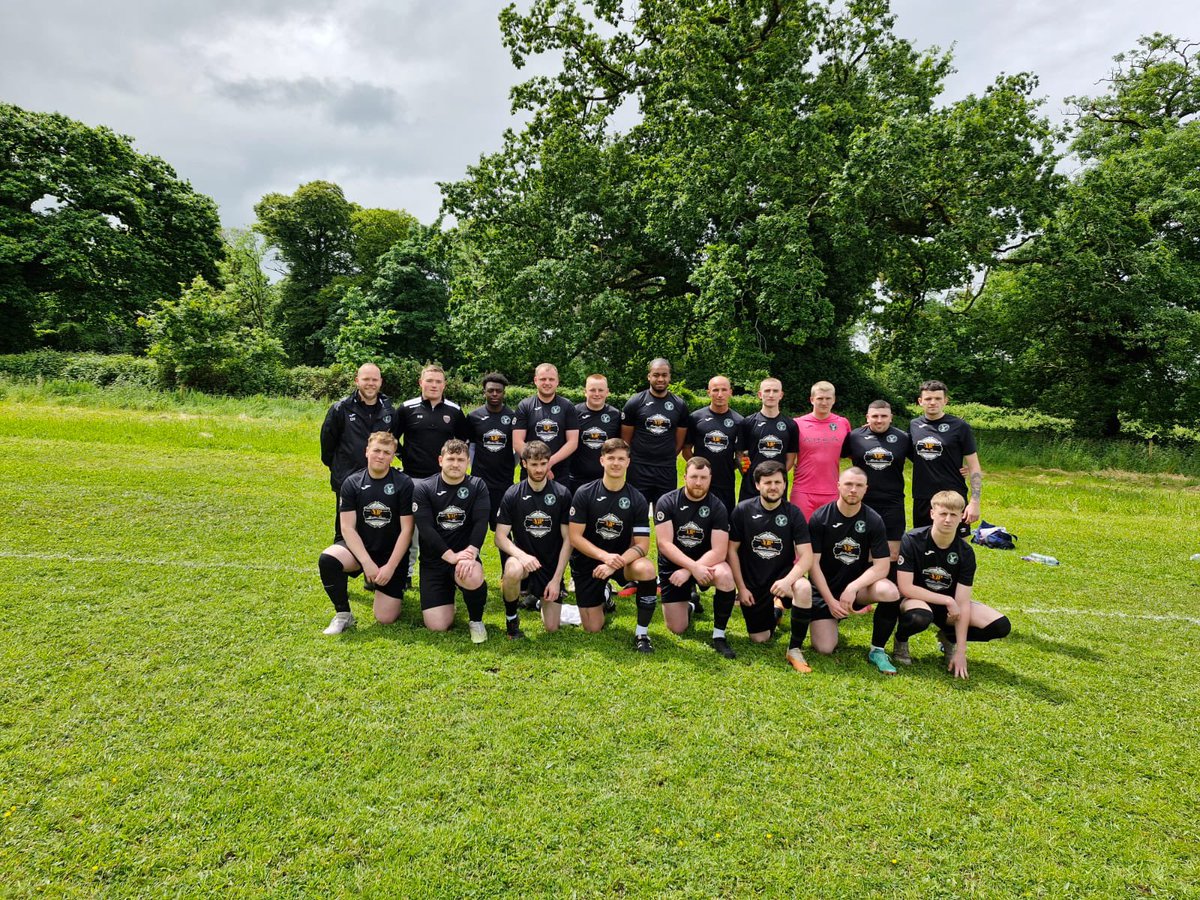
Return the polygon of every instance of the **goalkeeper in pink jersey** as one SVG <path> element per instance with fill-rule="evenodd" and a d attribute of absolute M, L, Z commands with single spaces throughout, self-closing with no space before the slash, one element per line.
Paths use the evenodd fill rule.
<path fill-rule="evenodd" d="M 799 451 L 797 455 L 790 499 L 792 503 L 800 508 L 807 521 L 816 509 L 838 499 L 839 462 L 843 443 L 851 428 L 850 422 L 843 417 L 832 413 L 836 395 L 834 386 L 825 380 L 813 385 L 809 394 L 813 412 L 795 419 L 799 432 Z"/>

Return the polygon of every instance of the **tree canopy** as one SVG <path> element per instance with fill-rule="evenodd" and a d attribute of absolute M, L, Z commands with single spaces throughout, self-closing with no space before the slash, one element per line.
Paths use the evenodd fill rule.
<path fill-rule="evenodd" d="M 799 380 L 851 370 L 849 333 L 863 312 L 884 298 L 909 306 L 965 282 L 1048 209 L 1055 160 L 1050 123 L 1037 115 L 1030 76 L 1001 77 L 984 93 L 944 107 L 935 103 L 951 64 L 948 55 L 918 51 L 895 33 L 886 3 L 729 2 L 642 2 L 536 0 L 524 15 L 511 6 L 500 15 L 504 41 L 518 67 L 535 53 L 561 53 L 560 73 L 530 79 L 513 90 L 514 108 L 530 114 L 525 129 L 507 134 L 501 151 L 482 157 L 463 181 L 444 186 L 446 211 L 457 217 L 465 252 L 452 291 L 455 331 L 466 336 L 464 355 L 519 370 L 546 356 L 583 370 L 599 367 L 631 385 L 648 355 L 669 355 L 687 375 L 729 370 L 747 379 L 767 369 Z M 819 351 L 824 372 L 810 366 Z"/>
<path fill-rule="evenodd" d="M 163 160 L 133 150 L 132 139 L 102 127 L 92 127 L 58 114 L 31 112 L 7 103 L 0 108 L 0 350 L 17 350 L 40 343 L 64 348 L 127 349 L 141 340 L 135 321 L 139 311 L 147 310 L 160 298 L 179 297 L 180 286 L 199 274 L 212 280 L 221 251 L 217 210 L 213 200 L 197 192 Z"/>

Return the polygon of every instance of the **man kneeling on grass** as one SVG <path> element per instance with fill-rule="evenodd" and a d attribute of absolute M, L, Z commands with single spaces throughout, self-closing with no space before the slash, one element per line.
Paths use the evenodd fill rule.
<path fill-rule="evenodd" d="M 956 677 L 967 679 L 966 646 L 967 641 L 988 641 L 1002 638 L 1010 634 L 1011 626 L 1007 617 L 992 608 L 972 599 L 972 588 L 976 567 L 973 549 L 959 535 L 958 530 L 966 503 L 956 491 L 941 491 L 930 499 L 932 525 L 914 529 L 904 534 L 898 560 L 898 584 L 902 599 L 894 649 L 895 662 L 912 664 L 907 641 L 936 622 L 947 668 Z"/>
<path fill-rule="evenodd" d="M 802 640 L 807 633 L 812 597 L 811 585 L 804 575 L 811 567 L 812 551 L 807 523 L 800 509 L 785 499 L 787 485 L 784 465 L 776 459 L 759 462 L 753 473 L 756 494 L 738 504 L 732 515 L 727 559 L 737 587 L 737 597 L 751 641 L 762 644 L 772 638 L 777 624 L 774 602 L 791 608 L 792 637 L 785 660 L 800 673 L 812 672 L 801 651 Z"/>
<path fill-rule="evenodd" d="M 715 586 L 713 647 L 725 658 L 731 659 L 737 656 L 727 643 L 725 629 L 732 612 L 736 594 L 733 576 L 726 560 L 729 536 L 728 513 L 722 501 L 711 493 L 712 466 L 708 459 L 696 456 L 687 461 L 684 487 L 663 495 L 658 502 L 655 515 L 658 558 L 658 575 L 665 621 L 669 630 L 680 635 L 688 628 L 695 609 L 693 593 L 697 587 Z"/>
<path fill-rule="evenodd" d="M 330 635 L 339 634 L 356 624 L 348 602 L 348 575 L 362 573 L 374 586 L 374 616 L 382 624 L 390 624 L 399 617 L 403 593 L 407 585 L 406 567 L 400 564 L 407 554 L 413 532 L 413 482 L 407 475 L 391 466 L 397 451 L 397 439 L 388 431 L 378 431 L 369 435 L 365 453 L 368 466 L 345 477 L 339 491 L 339 539 L 321 553 L 318 563 L 322 583 L 335 608 L 335 615 L 324 633 Z"/>
<path fill-rule="evenodd" d="M 548 631 L 557 631 L 560 624 L 563 578 L 570 550 L 567 519 L 572 495 L 563 480 L 549 480 L 551 451 L 548 445 L 538 439 L 524 443 L 522 458 L 527 476 L 504 493 L 498 512 L 495 539 L 496 547 L 507 556 L 502 575 L 502 592 L 505 607 L 507 634 L 510 639 L 524 638 L 519 626 L 518 602 L 522 591 L 538 598 L 544 627 Z"/>
<path fill-rule="evenodd" d="M 438 459 L 440 472 L 415 482 L 413 507 L 419 532 L 419 589 L 424 625 L 432 631 L 448 631 L 455 620 L 455 588 L 461 589 L 468 611 L 468 626 L 472 643 L 483 643 L 488 637 L 482 618 L 487 597 L 487 589 L 479 556 L 489 526 L 490 502 L 488 489 L 482 479 L 465 474 L 469 463 L 468 445 L 458 438 L 445 441 Z"/>
<path fill-rule="evenodd" d="M 899 593 L 895 585 L 887 580 L 890 558 L 884 522 L 876 512 L 862 504 L 867 490 L 867 477 L 864 470 L 852 466 L 841 473 L 837 482 L 838 499 L 815 510 L 808 523 L 813 547 L 813 563 L 810 576 L 814 591 L 811 626 L 813 648 L 822 655 L 832 654 L 837 647 L 839 622 L 853 612 L 861 612 L 878 603 L 868 659 L 882 674 L 893 675 L 897 672 L 883 648 L 895 625 Z"/>
<path fill-rule="evenodd" d="M 605 603 L 611 595 L 610 578 L 621 577 L 636 583 L 637 620 L 634 647 L 640 653 L 654 652 L 647 630 L 658 602 L 654 566 L 647 557 L 649 548 L 649 507 L 645 496 L 625 480 L 630 461 L 629 446 L 622 438 L 611 438 L 602 444 L 600 458 L 603 477 L 581 487 L 574 496 L 570 510 L 569 537 L 573 550 L 570 562 L 582 626 L 585 632 L 599 632 L 605 625 Z"/>

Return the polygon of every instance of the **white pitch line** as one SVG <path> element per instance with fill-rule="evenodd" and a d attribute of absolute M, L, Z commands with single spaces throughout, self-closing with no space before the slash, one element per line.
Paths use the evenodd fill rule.
<path fill-rule="evenodd" d="M 1055 615 L 1073 615 L 1153 621 L 1161 621 L 1182 622 L 1194 625 L 1200 626 L 1200 618 L 1168 614 L 1140 614 L 1117 611 L 1036 608 L 1011 609 L 1014 612 Z"/>
<path fill-rule="evenodd" d="M 0 558 L 15 559 L 27 559 L 52 562 L 91 563 L 161 567 L 177 567 L 191 569 L 229 569 L 242 571 L 308 573 L 311 569 L 277 564 L 261 564 L 221 561 L 203 561 L 179 559 L 79 555 L 66 553 L 33 553 L 0 550 Z"/>

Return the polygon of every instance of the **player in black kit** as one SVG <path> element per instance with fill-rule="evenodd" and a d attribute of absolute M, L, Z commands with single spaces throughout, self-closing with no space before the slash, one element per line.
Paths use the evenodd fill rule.
<path fill-rule="evenodd" d="M 686 403 L 670 390 L 671 370 L 669 361 L 658 357 L 650 362 L 647 378 L 650 387 L 634 395 L 625 404 L 622 414 L 621 438 L 630 446 L 631 460 L 629 481 L 654 505 L 664 493 L 677 489 L 676 459 L 687 435 L 688 411 Z"/>
<path fill-rule="evenodd" d="M 621 412 L 606 402 L 609 392 L 607 378 L 601 374 L 592 374 L 587 377 L 585 384 L 585 401 L 576 405 L 579 428 L 579 445 L 570 459 L 571 472 L 570 487 L 572 494 L 585 484 L 603 477 L 603 469 L 600 463 L 600 450 L 607 440 L 620 436 L 621 424 Z"/>
<path fill-rule="evenodd" d="M 419 585 L 424 625 L 432 631 L 446 631 L 453 625 L 455 587 L 461 589 L 467 607 L 471 640 L 480 644 L 488 638 L 482 618 L 487 596 L 487 588 L 479 553 L 487 533 L 490 510 L 488 489 L 481 479 L 466 474 L 469 461 L 469 448 L 465 442 L 455 439 L 446 442 L 439 457 L 440 472 L 415 483 L 413 506 L 417 527 L 421 535 Z"/>
<path fill-rule="evenodd" d="M 428 477 L 438 472 L 438 457 L 445 442 L 453 437 L 465 441 L 470 440 L 470 433 L 466 419 L 459 405 L 444 398 L 445 372 L 439 365 L 427 365 L 421 370 L 419 382 L 421 395 L 405 401 L 399 410 L 395 434 L 403 443 L 401 456 L 404 470 L 414 480 Z"/>
<path fill-rule="evenodd" d="M 536 366 L 534 378 L 536 393 L 520 402 L 517 407 L 513 433 L 513 444 L 518 456 L 522 455 L 526 440 L 540 440 L 551 449 L 551 478 L 566 477 L 568 473 L 568 461 L 578 447 L 579 427 L 574 404 L 557 393 L 559 378 L 556 367 L 548 362 Z"/>
<path fill-rule="evenodd" d="M 645 497 L 625 480 L 630 458 L 628 445 L 620 437 L 607 441 L 600 452 L 604 473 L 601 479 L 583 486 L 574 496 L 570 512 L 569 536 L 573 551 L 570 562 L 582 626 L 586 632 L 599 632 L 605 624 L 604 605 L 611 593 L 610 578 L 620 575 L 636 583 L 637 605 L 636 651 L 645 653 L 654 652 L 647 632 L 657 604 L 654 566 L 647 557 L 649 548 L 649 509 Z"/>
<path fill-rule="evenodd" d="M 965 465 L 970 483 L 970 494 L 958 532 L 964 536 L 969 533 L 969 525 L 979 519 L 983 476 L 972 431 L 964 419 L 944 413 L 947 398 L 946 385 L 939 381 L 926 381 L 921 385 L 917 402 L 925 413 L 911 420 L 909 430 L 912 442 L 913 478 L 913 528 L 930 525 L 930 497 L 943 490 L 953 490 L 968 500 L 967 482 L 963 478 L 961 470 Z"/>
<path fill-rule="evenodd" d="M 509 488 L 502 500 L 497 522 L 495 542 L 499 550 L 508 557 L 503 569 L 502 588 L 508 638 L 522 638 L 518 616 L 518 599 L 522 591 L 540 598 L 543 625 L 548 632 L 559 629 L 564 575 L 570 553 L 568 522 L 571 494 L 561 480 L 548 480 L 550 450 L 545 444 L 537 440 L 526 442 L 523 455 L 527 477 Z"/>
<path fill-rule="evenodd" d="M 735 486 L 742 415 L 730 408 L 731 384 L 727 377 L 718 375 L 709 379 L 708 386 L 709 406 L 692 412 L 682 454 L 685 459 L 696 457 L 707 459 L 712 467 L 712 482 L 710 490 L 731 512 L 736 504 Z"/>
<path fill-rule="evenodd" d="M 728 559 L 738 591 L 738 598 L 751 641 L 763 643 L 772 637 L 776 626 L 774 600 L 791 607 L 793 634 L 798 633 L 802 623 L 806 635 L 812 601 L 811 585 L 803 576 L 811 568 L 812 552 L 807 524 L 800 509 L 785 499 L 787 484 L 782 461 L 766 460 L 753 471 L 759 494 L 739 504 L 731 517 Z M 788 647 L 787 662 L 800 672 L 811 672 L 794 637 L 794 646 Z"/>
<path fill-rule="evenodd" d="M 413 483 L 407 475 L 392 467 L 397 445 L 391 431 L 378 431 L 369 436 L 365 452 L 367 466 L 347 476 L 342 482 L 339 497 L 341 538 L 321 553 L 318 566 L 323 585 L 335 609 L 335 614 L 324 634 L 338 634 L 356 624 L 348 602 L 348 574 L 362 572 L 366 580 L 374 585 L 374 616 L 380 624 L 390 624 L 399 617 L 403 592 L 406 586 L 406 568 L 402 563 L 413 533 Z"/>
<path fill-rule="evenodd" d="M 887 579 L 889 560 L 884 522 L 877 513 L 862 503 L 868 491 L 867 474 L 860 468 L 850 467 L 839 474 L 837 500 L 819 507 L 808 522 L 813 551 L 813 561 L 810 576 L 814 592 L 811 616 L 812 644 L 817 653 L 829 655 L 837 648 L 839 622 L 854 612 L 863 612 L 878 603 L 868 660 L 883 674 L 893 675 L 897 672 L 884 649 L 896 620 L 894 615 L 880 618 L 878 610 L 884 606 L 896 607 L 900 598 L 897 586 Z"/>
<path fill-rule="evenodd" d="M 661 497 L 655 513 L 658 560 L 658 584 L 662 594 L 664 619 L 669 630 L 677 634 L 683 633 L 690 623 L 693 607 L 691 593 L 693 585 L 715 586 L 713 646 L 727 659 L 736 657 L 725 638 L 725 631 L 736 597 L 733 575 L 726 560 L 729 536 L 728 513 L 723 503 L 710 491 L 712 466 L 705 458 L 695 457 L 687 462 L 684 487 Z"/>
<path fill-rule="evenodd" d="M 905 531 L 905 492 L 904 465 L 910 455 L 911 439 L 907 432 L 892 426 L 892 408 L 886 400 L 875 400 L 868 405 L 865 425 L 850 432 L 844 441 L 841 455 L 866 472 L 868 489 L 864 503 L 883 518 L 887 536 L 890 557 L 893 561 L 898 554 L 900 541 Z"/>
<path fill-rule="evenodd" d="M 513 484 L 516 461 L 512 443 L 515 412 L 504 403 L 508 380 L 503 374 L 493 372 L 482 377 L 485 404 L 471 411 L 467 417 L 471 433 L 472 451 L 471 474 L 482 479 L 488 488 L 491 507 L 491 525 L 494 531 L 501 500 L 509 487 Z"/>
<path fill-rule="evenodd" d="M 942 491 L 931 498 L 932 525 L 911 530 L 903 537 L 899 561 L 899 588 L 903 598 L 894 654 L 896 661 L 911 664 L 908 640 L 934 623 L 938 626 L 946 667 L 955 677 L 967 679 L 966 643 L 995 640 L 1007 636 L 1012 628 L 1008 618 L 996 610 L 973 599 L 973 584 L 976 566 L 973 548 L 957 533 L 965 505 L 958 491 Z"/>
<path fill-rule="evenodd" d="M 799 428 L 794 419 L 782 413 L 780 409 L 783 392 L 782 383 L 776 378 L 766 378 L 760 384 L 758 395 L 762 405 L 761 410 L 742 420 L 739 445 L 740 455 L 749 462 L 743 465 L 743 472 L 751 476 L 742 478 L 739 499 L 743 501 L 757 496 L 756 480 L 754 474 L 758 465 L 765 460 L 777 461 L 783 465 L 785 473 L 792 471 L 795 465 L 799 448 Z"/>
<path fill-rule="evenodd" d="M 379 367 L 367 362 L 358 368 L 355 379 L 355 389 L 350 395 L 335 402 L 328 411 L 320 432 L 321 461 L 330 470 L 330 483 L 338 503 L 338 511 L 335 516 L 334 541 L 340 540 L 340 486 L 347 475 L 361 468 L 369 435 L 378 430 L 393 431 L 396 415 L 391 399 L 381 393 L 382 379 Z"/>

